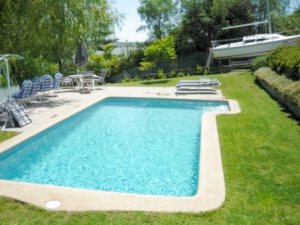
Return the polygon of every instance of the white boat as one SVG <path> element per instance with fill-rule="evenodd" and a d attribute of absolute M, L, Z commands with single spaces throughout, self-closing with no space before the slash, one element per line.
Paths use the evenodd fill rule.
<path fill-rule="evenodd" d="M 288 36 L 284 36 L 279 34 L 273 33 L 275 34 L 259 34 L 251 36 L 245 36 L 242 41 L 219 45 L 212 48 L 213 56 L 214 58 L 219 59 L 242 58 L 247 58 L 259 56 L 267 53 L 283 45 L 292 45 L 296 43 L 296 42 L 300 40 L 300 35 Z"/>

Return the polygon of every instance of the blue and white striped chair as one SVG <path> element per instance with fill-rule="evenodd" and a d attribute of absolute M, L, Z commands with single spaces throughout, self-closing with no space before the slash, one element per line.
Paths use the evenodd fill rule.
<path fill-rule="evenodd" d="M 40 77 L 36 77 L 32 79 L 32 88 L 30 94 L 31 99 L 32 99 L 39 93 L 41 86 L 41 79 Z"/>
<path fill-rule="evenodd" d="M 59 93 L 61 83 L 62 81 L 62 74 L 60 73 L 56 73 L 54 77 L 54 79 L 52 87 L 53 93 L 52 91 L 52 96 L 53 96 L 55 91 L 58 91 Z"/>
<path fill-rule="evenodd" d="M 12 97 L 17 101 L 21 102 L 25 107 L 25 101 L 29 99 L 32 87 L 32 81 L 28 80 L 27 80 L 23 81 L 23 82 L 21 86 L 21 89 L 18 93 L 14 93 Z"/>
<path fill-rule="evenodd" d="M 52 79 L 51 75 L 46 74 L 41 77 L 41 84 L 40 88 L 41 96 L 41 101 L 44 96 L 48 95 L 52 87 L 53 81 L 53 77 Z"/>

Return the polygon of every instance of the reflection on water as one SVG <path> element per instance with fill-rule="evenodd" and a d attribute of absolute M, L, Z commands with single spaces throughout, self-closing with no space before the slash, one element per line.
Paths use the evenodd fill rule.
<path fill-rule="evenodd" d="M 6 101 L 9 94 L 7 88 L 0 87 L 0 102 L 2 102 Z M 17 84 L 16 86 L 12 86 L 11 89 L 11 93 L 14 93 L 19 91 L 19 87 Z"/>

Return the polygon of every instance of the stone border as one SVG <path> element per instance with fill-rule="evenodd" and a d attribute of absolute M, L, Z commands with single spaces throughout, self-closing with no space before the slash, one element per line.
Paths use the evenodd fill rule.
<path fill-rule="evenodd" d="M 43 185 L 3 180 L 0 180 L 0 195 L 16 199 L 46 209 L 46 204 L 52 201 L 56 201 L 60 203 L 58 207 L 53 209 L 59 211 L 141 211 L 164 212 L 201 212 L 215 209 L 221 206 L 225 199 L 225 185 L 221 154 L 217 129 L 216 116 L 220 114 L 233 114 L 240 113 L 240 109 L 238 103 L 233 100 L 227 100 L 229 105 L 230 111 L 225 113 L 205 113 L 202 119 L 200 165 L 198 191 L 195 196 L 187 197 L 171 197 L 131 194 L 101 191 L 85 190 L 81 189 L 60 187 L 51 185 Z M 93 103 L 81 106 L 75 111 L 67 115 L 59 116 L 50 123 L 36 129 L 29 130 L 5 142 L 0 144 L 1 152 L 5 151 L 15 145 L 20 143 L 46 129 L 93 104 L 108 97 L 119 97 L 118 96 L 104 96 Z M 157 98 L 170 99 L 179 99 L 175 97 L 166 97 L 156 96 Z M 149 98 L 149 96 L 134 96 L 141 98 Z M 132 96 L 120 96 L 123 97 L 134 97 Z"/>

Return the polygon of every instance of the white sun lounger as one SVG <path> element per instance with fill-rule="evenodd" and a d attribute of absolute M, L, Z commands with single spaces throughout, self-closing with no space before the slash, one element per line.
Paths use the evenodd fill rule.
<path fill-rule="evenodd" d="M 202 87 L 209 86 L 219 86 L 220 84 L 220 82 L 218 80 L 214 79 L 200 79 L 198 80 L 182 80 L 177 83 L 176 87 L 179 88 L 177 87 L 188 86 L 198 86 Z"/>
<path fill-rule="evenodd" d="M 210 87 L 202 87 L 196 86 L 198 87 L 194 87 L 182 86 L 184 87 L 179 87 L 175 93 L 176 94 L 217 94 L 217 90 L 214 89 Z"/>

